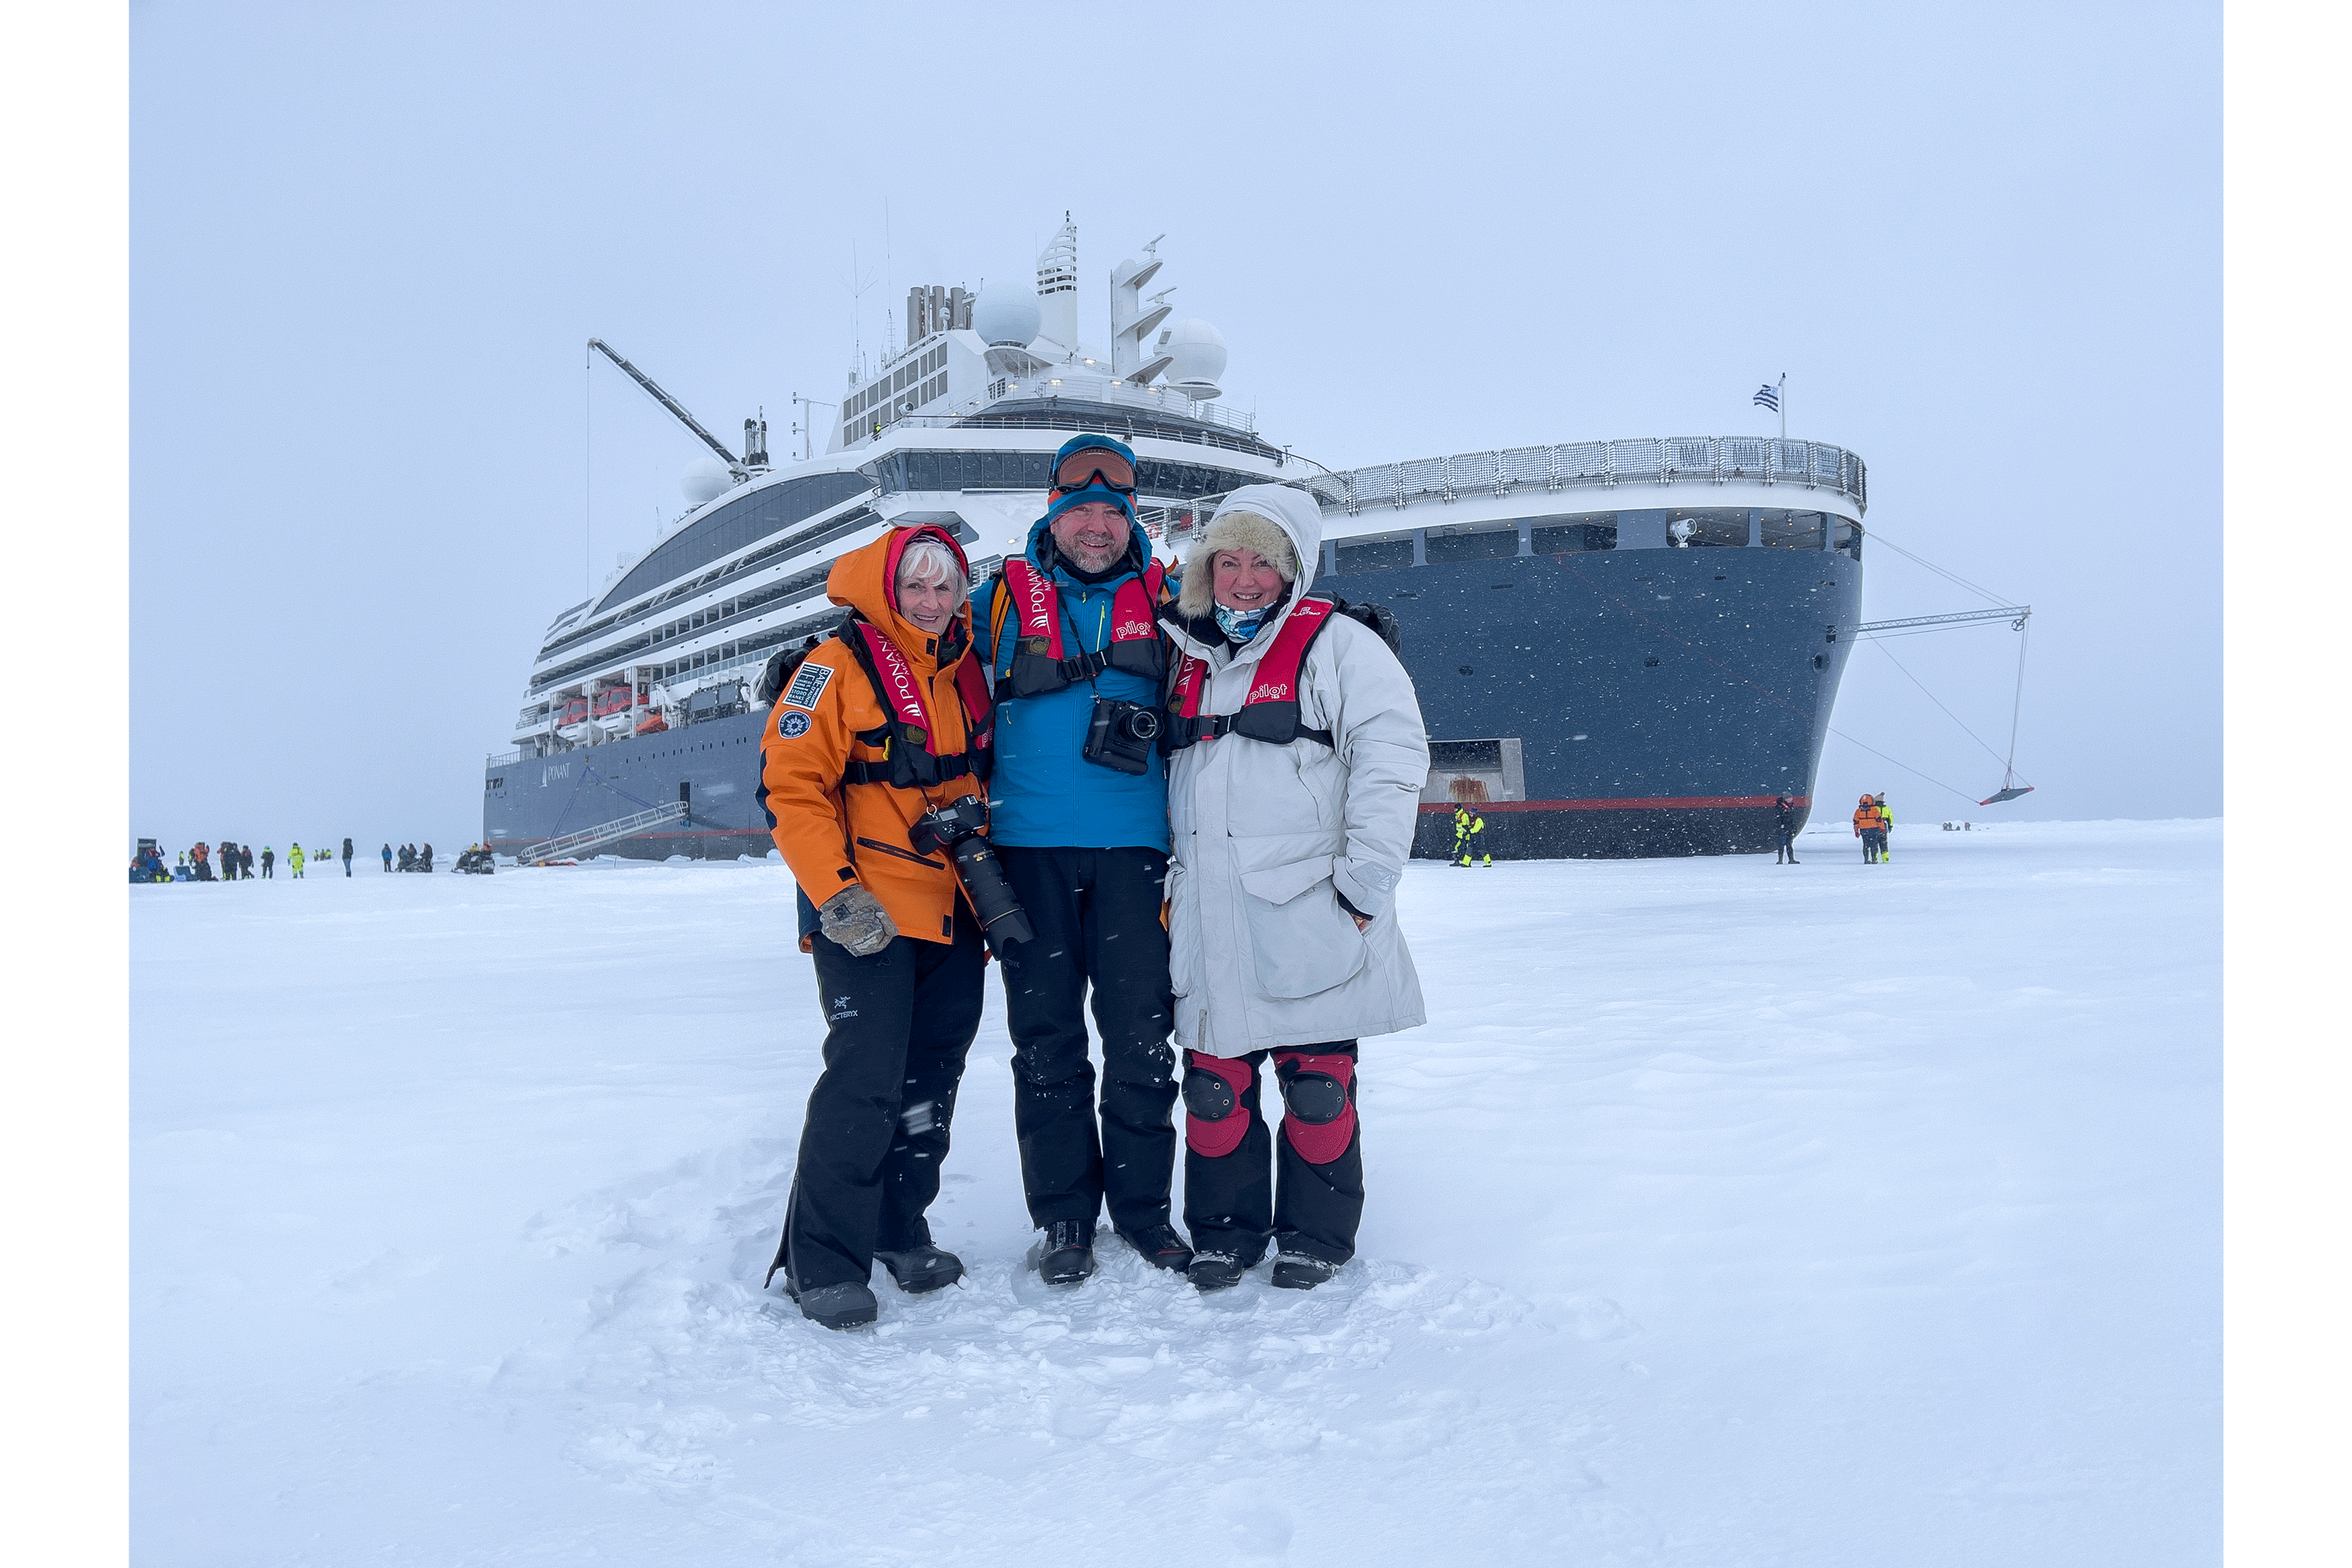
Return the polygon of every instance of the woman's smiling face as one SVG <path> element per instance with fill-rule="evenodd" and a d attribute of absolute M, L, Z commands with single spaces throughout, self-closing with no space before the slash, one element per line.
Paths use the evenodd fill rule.
<path fill-rule="evenodd" d="M 1212 562 L 1212 592 L 1214 601 L 1222 606 L 1245 615 L 1272 606 L 1281 596 L 1284 581 L 1279 571 L 1254 550 L 1239 548 L 1216 551 Z"/>

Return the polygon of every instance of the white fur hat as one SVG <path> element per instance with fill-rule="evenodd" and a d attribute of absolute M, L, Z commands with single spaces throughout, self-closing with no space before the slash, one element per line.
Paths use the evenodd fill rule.
<path fill-rule="evenodd" d="M 1247 510 L 1231 510 L 1218 513 L 1190 557 L 1183 575 L 1178 610 L 1186 616 L 1207 615 L 1212 604 L 1214 554 L 1220 551 L 1244 549 L 1253 551 L 1276 567 L 1286 584 L 1295 583 L 1299 572 L 1297 554 L 1288 533 L 1272 519 Z"/>

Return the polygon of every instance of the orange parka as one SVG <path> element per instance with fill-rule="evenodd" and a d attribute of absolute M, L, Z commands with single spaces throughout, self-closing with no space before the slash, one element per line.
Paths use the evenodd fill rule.
<path fill-rule="evenodd" d="M 1854 835 L 1858 837 L 1864 833 L 1877 830 L 1880 826 L 1880 820 L 1875 802 L 1870 796 L 1864 796 L 1862 803 L 1853 814 L 1852 819 Z"/>
<path fill-rule="evenodd" d="M 928 788 L 844 780 L 856 763 L 887 763 L 890 715 L 850 645 L 836 636 L 812 650 L 780 693 L 762 731 L 762 795 L 774 841 L 809 900 L 820 907 L 848 886 L 864 884 L 908 938 L 950 943 L 959 883 L 943 855 L 913 849 L 908 826 L 929 807 L 986 794 L 977 771 Z M 894 588 L 898 559 L 913 538 L 928 534 L 941 540 L 963 561 L 962 552 L 944 531 L 928 525 L 898 530 L 837 560 L 827 580 L 828 597 L 855 610 L 903 656 L 929 728 L 929 752 L 942 758 L 965 752 L 986 710 L 968 714 L 956 680 L 957 668 L 971 658 L 971 615 L 968 602 L 937 640 L 898 614 Z"/>

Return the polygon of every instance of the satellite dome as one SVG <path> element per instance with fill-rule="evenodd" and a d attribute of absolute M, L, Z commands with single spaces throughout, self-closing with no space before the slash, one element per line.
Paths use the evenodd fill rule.
<path fill-rule="evenodd" d="M 971 327 L 990 346 L 1025 346 L 1036 338 L 1041 328 L 1041 311 L 1034 293 L 1001 281 L 985 285 L 972 309 Z"/>
<path fill-rule="evenodd" d="M 1223 395 L 1219 381 L 1227 367 L 1228 354 L 1223 337 L 1208 321 L 1193 317 L 1174 323 L 1162 333 L 1157 351 L 1171 357 L 1166 379 L 1171 387 L 1199 402 L 1213 399 Z"/>
<path fill-rule="evenodd" d="M 689 506 L 698 508 L 716 499 L 732 487 L 735 481 L 727 468 L 713 458 L 702 458 L 687 467 L 681 479 L 681 489 Z"/>

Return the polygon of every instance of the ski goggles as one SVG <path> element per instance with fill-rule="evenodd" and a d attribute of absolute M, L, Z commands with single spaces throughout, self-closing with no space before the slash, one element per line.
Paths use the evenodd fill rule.
<path fill-rule="evenodd" d="M 1136 469 L 1130 457 L 1109 447 L 1091 446 L 1061 454 L 1054 468 L 1052 489 L 1056 494 L 1098 485 L 1121 496 L 1131 497 L 1136 491 Z"/>

